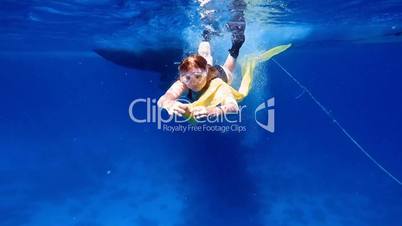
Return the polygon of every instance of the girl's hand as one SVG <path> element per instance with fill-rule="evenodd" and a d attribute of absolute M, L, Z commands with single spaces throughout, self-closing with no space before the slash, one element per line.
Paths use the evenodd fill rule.
<path fill-rule="evenodd" d="M 202 106 L 197 106 L 199 107 L 195 107 L 192 111 L 193 112 L 191 112 L 195 119 L 200 119 L 204 118 L 208 116 L 208 111 L 206 107 Z"/>
<path fill-rule="evenodd" d="M 205 118 L 211 116 L 217 116 L 221 113 L 223 113 L 221 109 L 217 107 L 213 107 L 207 108 L 203 106 L 198 106 L 200 107 L 195 107 L 192 112 L 192 116 L 193 115 L 195 119 L 200 119 Z"/>
<path fill-rule="evenodd" d="M 184 104 L 178 101 L 174 101 L 170 106 L 165 109 L 168 111 L 169 115 L 177 115 L 181 117 L 187 112 L 188 112 L 188 105 L 186 104 Z"/>

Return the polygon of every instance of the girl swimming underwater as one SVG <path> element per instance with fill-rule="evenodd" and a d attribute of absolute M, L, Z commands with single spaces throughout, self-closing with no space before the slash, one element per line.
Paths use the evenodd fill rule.
<path fill-rule="evenodd" d="M 245 28 L 244 10 L 246 5 L 243 0 L 235 0 L 231 3 L 233 8 L 232 15 L 232 20 L 227 23 L 227 28 L 232 34 L 232 45 L 224 65 L 217 65 L 213 66 L 213 60 L 209 41 L 216 32 L 211 24 L 208 23 L 204 28 L 203 37 L 203 41 L 199 44 L 198 53 L 190 56 L 183 60 L 178 68 L 179 72 L 179 79 L 168 89 L 164 95 L 159 98 L 158 102 L 158 106 L 167 110 L 170 115 L 174 115 L 182 116 L 185 114 L 193 116 L 196 120 L 210 116 L 216 116 L 230 112 L 238 112 L 238 105 L 235 97 L 228 87 L 222 87 L 214 95 L 223 98 L 218 106 L 196 106 L 190 109 L 189 104 L 180 103 L 178 100 L 183 93 L 187 92 L 188 101 L 194 102 L 200 98 L 210 86 L 211 80 L 220 80 L 230 85 L 233 80 L 233 76 L 236 65 L 236 60 L 239 54 L 240 49 L 245 40 L 244 32 Z M 205 21 L 210 21 L 210 14 L 204 14 L 202 19 Z"/>

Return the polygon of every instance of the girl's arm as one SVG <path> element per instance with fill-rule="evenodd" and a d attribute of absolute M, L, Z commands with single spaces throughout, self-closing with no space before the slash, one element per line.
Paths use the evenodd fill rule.
<path fill-rule="evenodd" d="M 211 116 L 213 117 L 215 116 L 219 116 L 227 113 L 238 112 L 239 108 L 237 103 L 233 96 L 233 98 L 228 97 L 225 101 L 226 103 L 223 104 L 219 106 L 209 107 L 207 108 L 203 106 L 199 106 L 194 108 L 191 113 L 196 119 L 200 119 Z"/>
<path fill-rule="evenodd" d="M 231 91 L 229 87 L 225 87 L 227 88 L 221 88 L 216 94 L 218 99 L 223 98 L 223 101 L 220 106 L 207 107 L 203 106 L 198 106 L 192 109 L 192 114 L 196 119 L 200 119 L 211 116 L 218 116 L 224 114 L 233 112 L 237 112 L 239 111 L 239 107 L 236 100 Z"/>
<path fill-rule="evenodd" d="M 225 97 L 223 102 L 220 106 L 214 107 L 208 109 L 208 115 L 216 115 L 216 116 L 228 113 L 232 113 L 237 112 L 239 111 L 239 107 L 237 102 L 230 90 L 231 89 L 227 88 L 225 89 L 221 89 L 221 91 L 216 95 L 222 95 Z"/>
<path fill-rule="evenodd" d="M 158 107 L 163 108 L 167 110 L 169 114 L 173 114 L 174 113 L 179 115 L 180 116 L 185 113 L 186 109 L 186 105 L 181 103 L 177 100 L 187 88 L 180 80 L 178 80 L 167 90 L 165 94 L 160 97 L 157 103 Z"/>
<path fill-rule="evenodd" d="M 217 116 L 224 114 L 230 113 L 234 113 L 239 111 L 239 107 L 236 100 L 235 101 L 234 97 L 228 97 L 225 101 L 226 103 L 219 106 L 208 109 L 208 115 L 212 115 Z"/>

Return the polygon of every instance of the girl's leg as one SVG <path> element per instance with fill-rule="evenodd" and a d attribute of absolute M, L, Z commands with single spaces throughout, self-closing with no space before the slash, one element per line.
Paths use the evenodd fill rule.
<path fill-rule="evenodd" d="M 235 70 L 236 64 L 236 58 L 232 57 L 229 53 L 228 55 L 225 62 L 223 66 L 224 70 L 225 70 L 229 86 L 232 83 L 233 79 L 233 75 Z"/>
<path fill-rule="evenodd" d="M 199 45 L 198 50 L 198 54 L 204 57 L 207 61 L 209 65 L 213 65 L 213 59 L 212 57 L 210 43 L 207 41 L 202 41 Z"/>
<path fill-rule="evenodd" d="M 231 19 L 227 24 L 227 28 L 232 34 L 232 47 L 228 50 L 229 54 L 225 62 L 224 67 L 232 73 L 228 73 L 228 81 L 232 81 L 233 77 L 232 75 L 234 72 L 236 64 L 236 60 L 239 54 L 240 49 L 243 44 L 245 40 L 245 36 L 244 33 L 246 25 L 245 21 L 244 12 L 246 8 L 246 4 L 244 0 L 233 0 L 231 4 L 231 10 L 232 14 Z"/>

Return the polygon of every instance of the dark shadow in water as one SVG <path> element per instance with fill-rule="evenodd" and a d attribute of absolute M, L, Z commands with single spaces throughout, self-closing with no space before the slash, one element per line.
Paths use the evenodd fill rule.
<path fill-rule="evenodd" d="M 162 48 L 157 50 L 151 49 L 147 49 L 135 52 L 130 50 L 121 49 L 103 48 L 98 48 L 93 50 L 103 58 L 116 64 L 122 66 L 134 69 L 154 71 L 160 73 L 160 83 L 159 88 L 166 90 L 178 76 L 174 76 L 175 73 L 177 73 L 177 62 L 180 62 L 183 55 L 183 50 L 179 48 Z"/>
<path fill-rule="evenodd" d="M 212 133 L 208 135 L 200 135 L 192 148 L 185 151 L 187 159 L 182 170 L 185 181 L 189 187 L 186 206 L 183 215 L 186 220 L 183 225 L 204 225 L 215 226 L 228 225 L 235 226 L 254 225 L 252 226 L 263 225 L 259 216 L 260 204 L 257 198 L 257 189 L 252 178 L 247 171 L 247 165 L 244 154 L 246 152 L 237 148 L 238 139 L 220 134 Z"/>

